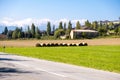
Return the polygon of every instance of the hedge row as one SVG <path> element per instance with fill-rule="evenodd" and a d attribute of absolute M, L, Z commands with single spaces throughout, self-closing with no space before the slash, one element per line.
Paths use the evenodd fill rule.
<path fill-rule="evenodd" d="M 51 47 L 64 46 L 88 46 L 88 44 L 83 42 L 84 43 L 75 44 L 77 43 L 69 43 L 71 44 L 65 43 L 38 43 L 34 46 L 39 47 Z"/>

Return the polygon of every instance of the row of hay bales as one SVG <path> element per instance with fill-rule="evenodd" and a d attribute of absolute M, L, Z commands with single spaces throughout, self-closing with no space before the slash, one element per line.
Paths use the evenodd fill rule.
<path fill-rule="evenodd" d="M 81 43 L 38 43 L 34 46 L 39 47 L 52 47 L 65 46 L 88 46 L 88 44 L 83 42 Z"/>

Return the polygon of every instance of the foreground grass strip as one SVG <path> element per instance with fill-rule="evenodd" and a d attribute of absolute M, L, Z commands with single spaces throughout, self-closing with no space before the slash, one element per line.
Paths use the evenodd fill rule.
<path fill-rule="evenodd" d="M 120 46 L 89 46 L 85 47 L 10 47 L 6 48 L 6 52 L 8 53 L 12 53 L 14 54 L 26 56 L 42 59 L 50 60 L 54 61 L 67 63 L 76 65 L 88 67 L 93 68 L 105 70 L 109 71 L 114 72 L 120 73 Z M 1 49 L 0 49 L 1 51 L 3 50 Z"/>

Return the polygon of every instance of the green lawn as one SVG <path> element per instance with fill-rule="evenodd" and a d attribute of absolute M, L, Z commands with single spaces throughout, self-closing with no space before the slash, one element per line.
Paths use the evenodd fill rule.
<path fill-rule="evenodd" d="M 67 63 L 76 65 L 89 67 L 98 69 L 110 71 L 120 73 L 120 46 L 84 46 L 82 47 L 10 47 L 6 48 L 6 51 L 4 52 L 11 53 L 12 53 L 20 55 L 33 57 L 43 59 L 50 60 L 54 61 Z M 0 49 L 1 52 L 3 50 L 1 49 Z"/>

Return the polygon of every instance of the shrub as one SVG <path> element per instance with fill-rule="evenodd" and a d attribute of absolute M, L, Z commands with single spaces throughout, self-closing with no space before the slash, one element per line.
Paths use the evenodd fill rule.
<path fill-rule="evenodd" d="M 56 30 L 54 35 L 55 39 L 60 38 L 60 36 L 65 35 L 65 33 L 64 29 L 59 29 L 57 30 Z"/>

